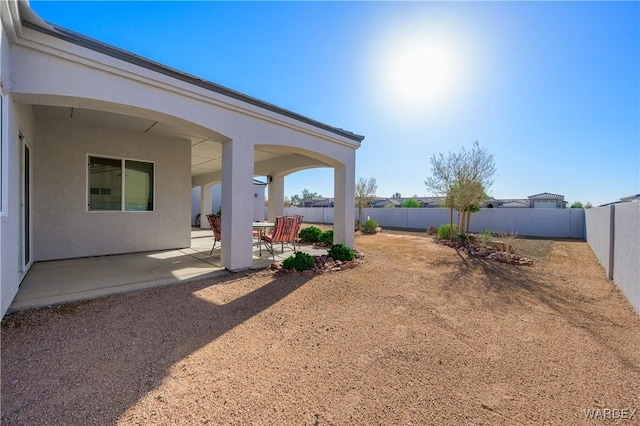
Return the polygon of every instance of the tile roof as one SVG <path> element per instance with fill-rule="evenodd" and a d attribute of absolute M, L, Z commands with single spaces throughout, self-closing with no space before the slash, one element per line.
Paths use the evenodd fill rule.
<path fill-rule="evenodd" d="M 498 206 L 501 208 L 528 208 L 529 204 L 527 200 L 515 200 L 511 201 L 508 201 Z"/>
<path fill-rule="evenodd" d="M 546 192 L 538 194 L 529 196 L 528 199 L 535 199 L 539 200 L 548 199 L 564 199 L 563 195 L 554 194 Z"/>

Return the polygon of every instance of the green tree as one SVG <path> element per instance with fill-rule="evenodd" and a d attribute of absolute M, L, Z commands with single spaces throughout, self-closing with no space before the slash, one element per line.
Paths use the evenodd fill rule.
<path fill-rule="evenodd" d="M 480 147 L 477 140 L 470 151 L 464 149 L 459 153 L 449 153 L 446 157 L 442 154 L 431 156 L 432 175 L 425 181 L 425 185 L 437 194 L 446 196 L 444 205 L 450 209 L 450 230 L 453 230 L 453 209 L 458 210 L 460 218 L 459 225 L 460 232 L 468 231 L 471 212 L 479 210 L 482 201 L 487 198 L 486 191 L 493 183 L 496 170 L 492 154 Z"/>
<path fill-rule="evenodd" d="M 469 232 L 470 217 L 471 213 L 479 211 L 482 203 L 487 197 L 484 191 L 483 184 L 477 181 L 465 180 L 464 178 L 456 182 L 453 193 L 453 206 L 459 213 L 459 222 L 458 224 L 460 232 Z"/>
<path fill-rule="evenodd" d="M 319 194 L 314 192 L 310 192 L 309 190 L 305 188 L 300 195 L 296 194 L 292 196 L 291 197 L 288 201 L 289 201 L 289 205 L 293 207 L 301 207 L 305 199 L 316 197 L 323 197 Z M 285 199 L 285 207 L 286 205 L 286 197 Z"/>
<path fill-rule="evenodd" d="M 575 208 L 577 209 L 584 208 L 583 204 L 581 202 L 577 201 L 570 205 L 570 208 Z"/>
<path fill-rule="evenodd" d="M 402 198 L 401 193 L 397 192 L 393 194 L 392 197 L 392 198 L 397 199 L 398 199 Z"/>
<path fill-rule="evenodd" d="M 486 149 L 480 147 L 477 141 L 473 145 L 472 149 L 468 151 L 463 148 L 461 156 L 460 168 L 456 173 L 457 177 L 456 181 L 459 186 L 459 190 L 457 199 L 454 198 L 454 203 L 460 214 L 460 232 L 469 232 L 470 218 L 472 212 L 479 211 L 480 206 L 487 197 L 486 191 L 494 182 L 493 177 L 496 171 L 493 155 L 489 153 Z"/>
<path fill-rule="evenodd" d="M 431 176 L 424 181 L 426 187 L 432 191 L 436 195 L 444 196 L 445 200 L 443 206 L 448 207 L 450 211 L 449 236 L 450 240 L 453 236 L 452 234 L 453 228 L 453 208 L 454 189 L 456 182 L 456 171 L 459 167 L 460 159 L 460 154 L 449 152 L 446 157 L 441 153 L 432 155 L 430 159 L 431 167 Z"/>
<path fill-rule="evenodd" d="M 298 194 L 294 194 L 289 200 L 289 205 L 292 207 L 300 207 L 302 204 L 302 200 Z"/>
<path fill-rule="evenodd" d="M 367 206 L 375 199 L 377 188 L 377 183 L 375 178 L 371 177 L 367 179 L 361 177 L 356 183 L 355 188 L 355 201 L 358 208 L 358 225 L 363 224 L 363 214 L 362 209 Z"/>
<path fill-rule="evenodd" d="M 323 196 L 319 194 L 314 192 L 311 192 L 306 188 L 302 190 L 301 196 L 302 200 L 309 198 L 317 197 L 321 197 Z"/>
<path fill-rule="evenodd" d="M 401 204 L 401 207 L 408 208 L 418 208 L 420 207 L 420 203 L 416 200 L 412 198 L 410 198 L 406 200 Z"/>

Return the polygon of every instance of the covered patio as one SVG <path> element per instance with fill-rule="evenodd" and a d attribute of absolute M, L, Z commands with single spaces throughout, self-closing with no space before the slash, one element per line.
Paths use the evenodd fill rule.
<path fill-rule="evenodd" d="M 113 294 L 210 278 L 229 273 L 221 264 L 220 242 L 209 256 L 213 241 L 211 231 L 192 227 L 190 247 L 181 249 L 59 260 L 35 263 L 25 277 L 9 309 L 9 313 L 31 308 L 36 308 L 96 298 Z M 255 244 L 252 253 L 252 270 L 267 268 L 274 260 L 270 253 L 262 247 L 262 257 Z M 303 244 L 296 246 L 298 250 L 311 255 L 327 254 L 327 248 Z M 294 253 L 291 247 L 285 245 L 283 253 L 277 245 L 275 252 L 275 260 L 280 262 Z"/>
<path fill-rule="evenodd" d="M 193 187 L 202 187 L 202 217 L 211 212 L 210 186 L 221 183 L 223 244 L 215 267 L 239 272 L 256 266 L 251 242 L 254 200 L 253 177 L 266 175 L 268 187 L 268 221 L 284 214 L 285 176 L 307 168 L 326 167 L 334 170 L 334 242 L 353 247 L 355 168 L 355 153 L 364 137 L 321 122 L 171 68 L 41 20 L 25 2 L 0 1 L 3 34 L 0 101 L 6 122 L 2 132 L 3 159 L 9 166 L 2 180 L 7 189 L 0 217 L 0 250 L 2 285 L 0 314 L 4 315 L 24 279 L 23 287 L 53 262 L 88 262 L 86 258 L 169 251 L 184 261 L 199 257 L 192 251 L 190 194 Z M 145 276 L 145 262 L 117 273 L 132 275 L 123 282 L 98 272 L 100 265 L 88 263 L 87 276 L 100 277 L 101 286 L 128 286 Z M 199 263 L 195 272 L 208 268 Z M 192 276 L 188 267 L 181 274 Z"/>

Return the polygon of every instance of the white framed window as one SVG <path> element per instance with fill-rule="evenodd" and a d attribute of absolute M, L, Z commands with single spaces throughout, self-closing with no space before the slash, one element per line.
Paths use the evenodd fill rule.
<path fill-rule="evenodd" d="M 87 211 L 154 211 L 155 177 L 155 163 L 137 160 L 88 155 L 88 174 Z"/>

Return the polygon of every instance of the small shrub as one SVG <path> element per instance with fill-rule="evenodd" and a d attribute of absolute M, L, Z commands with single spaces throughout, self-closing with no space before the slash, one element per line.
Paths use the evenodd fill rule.
<path fill-rule="evenodd" d="M 487 243 L 493 238 L 493 234 L 491 230 L 487 229 L 483 229 L 481 233 L 480 240 L 481 238 L 482 243 L 486 244 Z"/>
<path fill-rule="evenodd" d="M 470 234 L 464 233 L 464 232 L 457 235 L 457 239 L 462 242 L 474 242 L 476 241 L 476 237 Z"/>
<path fill-rule="evenodd" d="M 499 232 L 497 235 L 498 240 L 504 243 L 505 247 L 505 251 L 509 253 L 513 252 L 514 245 L 515 245 L 518 239 L 518 234 L 514 232 L 509 233 L 503 232 Z"/>
<path fill-rule="evenodd" d="M 328 230 L 323 232 L 321 236 L 318 238 L 318 242 L 322 244 L 332 245 L 333 243 L 333 230 Z"/>
<path fill-rule="evenodd" d="M 299 271 L 303 271 L 308 270 L 314 268 L 315 264 L 313 257 L 303 252 L 297 252 L 292 256 L 290 256 L 284 260 L 282 265 L 284 269 L 295 269 Z"/>
<path fill-rule="evenodd" d="M 350 248 L 343 244 L 336 244 L 331 247 L 328 253 L 330 257 L 336 260 L 345 261 L 349 261 L 355 259 L 355 252 Z"/>
<path fill-rule="evenodd" d="M 449 239 L 451 235 L 455 235 L 454 236 L 458 234 L 458 227 L 455 223 L 453 226 L 451 234 L 450 233 L 450 224 L 442 224 L 438 230 L 438 237 L 444 239 Z"/>
<path fill-rule="evenodd" d="M 438 234 L 438 228 L 433 226 L 430 227 L 426 229 L 426 233 L 429 235 L 434 236 Z"/>
<path fill-rule="evenodd" d="M 379 225 L 376 221 L 372 219 L 369 219 L 364 222 L 363 226 L 363 230 L 366 232 L 373 233 Z"/>
<path fill-rule="evenodd" d="M 405 200 L 401 205 L 401 207 L 406 208 L 418 208 L 420 207 L 420 203 L 416 200 L 412 198 Z"/>
<path fill-rule="evenodd" d="M 298 236 L 302 241 L 313 242 L 317 242 L 323 233 L 320 229 L 314 226 L 310 226 L 299 231 Z"/>

